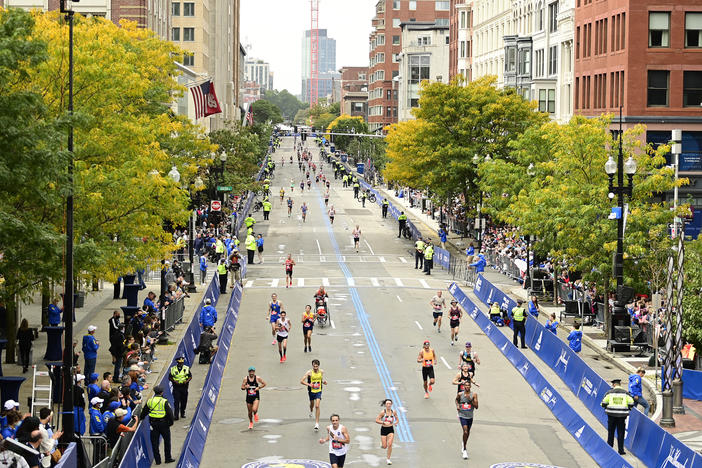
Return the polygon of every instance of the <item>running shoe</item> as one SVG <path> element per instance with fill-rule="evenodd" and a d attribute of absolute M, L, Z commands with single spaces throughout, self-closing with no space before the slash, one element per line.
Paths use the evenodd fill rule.
<path fill-rule="evenodd" d="M 283 363 L 284 361 L 283 357 L 280 358 L 280 363 Z"/>
<path fill-rule="evenodd" d="M 309 414 L 309 418 L 312 418 L 313 417 L 313 413 L 311 411 Z"/>
<path fill-rule="evenodd" d="M 455 344 L 453 340 L 452 340 L 450 344 L 452 345 L 450 346 L 454 346 L 454 344 Z"/>
<path fill-rule="evenodd" d="M 253 422 L 250 422 L 248 426 L 248 429 L 251 430 L 253 429 Z"/>
<path fill-rule="evenodd" d="M 466 449 L 462 450 L 462 455 L 463 459 L 468 459 L 468 454 L 466 450 L 464 450 Z"/>
<path fill-rule="evenodd" d="M 392 465 L 392 461 L 389 459 L 387 459 L 387 465 Z"/>
<path fill-rule="evenodd" d="M 428 385 L 428 388 L 429 392 L 432 392 L 432 385 Z"/>
<path fill-rule="evenodd" d="M 316 431 L 320 430 L 319 429 L 319 425 L 317 424 L 315 424 L 314 429 Z"/>
<path fill-rule="evenodd" d="M 285 354 L 282 359 L 283 359 L 284 363 L 287 359 L 286 355 Z"/>
<path fill-rule="evenodd" d="M 439 327 L 437 330 L 438 333 L 441 333 L 441 331 Z"/>
<path fill-rule="evenodd" d="M 425 393 L 424 397 L 425 399 L 429 399 L 429 393 Z"/>

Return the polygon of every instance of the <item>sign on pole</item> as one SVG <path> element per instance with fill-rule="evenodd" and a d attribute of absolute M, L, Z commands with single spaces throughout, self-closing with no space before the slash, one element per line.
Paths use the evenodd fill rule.
<path fill-rule="evenodd" d="M 211 200 L 211 211 L 221 211 L 221 201 L 217 200 Z"/>
<path fill-rule="evenodd" d="M 233 187 L 231 186 L 217 186 L 217 191 L 224 192 L 231 192 L 233 189 Z"/>

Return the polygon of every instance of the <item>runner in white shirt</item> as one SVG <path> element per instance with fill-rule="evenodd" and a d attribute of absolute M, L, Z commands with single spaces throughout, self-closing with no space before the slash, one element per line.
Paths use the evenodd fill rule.
<path fill-rule="evenodd" d="M 356 225 L 355 229 L 352 232 L 352 233 L 354 240 L 354 246 L 356 250 L 357 254 L 359 251 L 359 244 L 360 240 L 361 232 L 359 225 Z"/>
<path fill-rule="evenodd" d="M 334 205 L 331 205 L 329 211 L 328 209 L 328 214 L 330 221 L 331 224 L 333 224 L 335 215 L 335 212 Z"/>
<path fill-rule="evenodd" d="M 430 301 L 430 304 L 433 309 L 433 325 L 437 327 L 437 331 L 440 333 L 441 322 L 443 313 L 443 309 L 445 308 L 445 298 L 442 297 L 442 291 L 439 290 L 435 296 L 434 295 Z"/>
<path fill-rule="evenodd" d="M 318 440 L 321 445 L 329 441 L 329 457 L 332 468 L 343 468 L 350 441 L 350 437 L 346 427 L 339 424 L 340 418 L 338 414 L 332 414 L 330 420 L 332 424 L 327 427 L 327 437 Z"/>
<path fill-rule="evenodd" d="M 276 322 L 276 336 L 278 344 L 278 348 L 280 357 L 280 362 L 282 363 L 286 361 L 287 342 L 290 329 L 291 329 L 291 322 L 287 319 L 285 310 L 280 310 L 280 317 Z"/>

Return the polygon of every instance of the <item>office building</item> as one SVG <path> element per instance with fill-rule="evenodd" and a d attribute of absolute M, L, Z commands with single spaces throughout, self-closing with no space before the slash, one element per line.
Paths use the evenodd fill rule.
<path fill-rule="evenodd" d="M 328 29 L 318 29 L 318 98 L 325 99 L 332 94 L 333 84 L 333 79 L 339 79 L 336 64 L 336 40 L 328 36 Z M 302 72 L 301 77 L 301 93 L 303 102 L 310 102 L 310 61 L 311 45 L 310 30 L 306 30 L 303 35 L 301 43 L 302 57 L 301 68 Z"/>
<path fill-rule="evenodd" d="M 254 81 L 260 86 L 262 90 L 273 90 L 273 73 L 270 69 L 269 63 L 262 61 L 264 60 L 251 58 L 246 60 L 245 65 L 245 77 L 246 81 Z"/>
<path fill-rule="evenodd" d="M 340 105 L 340 110 L 342 114 L 346 114 L 355 117 L 361 117 L 367 121 L 368 85 L 368 67 L 342 67 L 340 70 L 341 77 L 340 82 L 340 92 L 341 96 Z"/>
<path fill-rule="evenodd" d="M 449 48 L 449 79 L 453 79 L 459 75 L 463 76 L 464 83 L 472 80 L 472 56 L 471 52 L 472 42 L 472 22 L 473 18 L 472 13 L 472 0 L 451 0 L 450 9 Z"/>

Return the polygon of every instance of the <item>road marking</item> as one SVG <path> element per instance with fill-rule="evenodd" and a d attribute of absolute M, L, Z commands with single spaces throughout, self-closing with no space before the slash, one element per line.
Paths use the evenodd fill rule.
<path fill-rule="evenodd" d="M 245 285 L 244 287 L 247 288 L 251 287 L 253 284 L 253 280 L 248 280 Z"/>
<path fill-rule="evenodd" d="M 401 287 L 405 286 L 404 285 L 400 278 L 395 278 L 396 285 Z"/>
<path fill-rule="evenodd" d="M 441 359 L 444 364 L 447 368 L 447 369 L 451 370 L 451 367 L 442 355 Z"/>
<path fill-rule="evenodd" d="M 423 328 L 418 321 L 415 321 L 415 323 L 420 330 L 423 330 Z"/>
<path fill-rule="evenodd" d="M 422 286 L 427 289 L 430 289 L 430 285 L 424 279 L 420 279 L 419 281 Z"/>
<path fill-rule="evenodd" d="M 332 328 L 335 329 L 336 329 L 334 321 L 330 319 L 330 323 Z"/>
<path fill-rule="evenodd" d="M 318 250 L 320 255 L 322 255 L 322 251 L 319 241 L 316 239 L 315 239 L 317 244 Z"/>
<path fill-rule="evenodd" d="M 319 258 L 320 263 L 325 263 L 326 261 L 326 260 L 325 256 L 320 256 L 320 260 Z"/>
<path fill-rule="evenodd" d="M 326 287 L 330 285 L 329 280 L 328 278 L 322 278 L 322 285 Z"/>
<path fill-rule="evenodd" d="M 340 261 L 345 262 L 346 262 L 346 256 L 342 256 L 341 258 L 342 260 Z"/>
<path fill-rule="evenodd" d="M 274 288 L 278 286 L 279 280 L 278 278 L 273 278 L 270 283 L 270 287 Z"/>
<path fill-rule="evenodd" d="M 347 277 L 347 284 L 350 288 L 351 287 L 355 286 L 355 282 L 354 278 L 350 277 Z"/>
<path fill-rule="evenodd" d="M 371 285 L 377 287 L 379 286 L 379 282 L 377 278 L 372 277 L 371 279 L 370 277 Z"/>
<path fill-rule="evenodd" d="M 304 287 L 305 284 L 304 279 L 305 278 L 298 278 L 297 283 L 298 281 L 298 287 Z"/>
<path fill-rule="evenodd" d="M 397 297 L 398 301 L 403 302 L 403 301 L 399 295 L 395 296 Z"/>
<path fill-rule="evenodd" d="M 365 238 L 364 241 L 368 247 L 370 251 L 371 255 L 375 255 L 373 250 L 371 246 Z"/>
<path fill-rule="evenodd" d="M 385 258 L 381 256 L 380 258 L 379 256 L 379 260 L 382 264 L 382 262 L 386 262 Z"/>
<path fill-rule="evenodd" d="M 403 257 L 399 257 L 399 258 L 402 263 L 407 263 L 407 260 Z"/>

